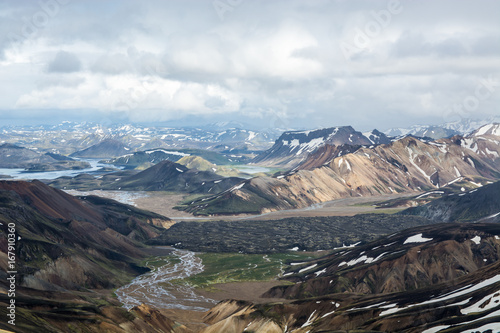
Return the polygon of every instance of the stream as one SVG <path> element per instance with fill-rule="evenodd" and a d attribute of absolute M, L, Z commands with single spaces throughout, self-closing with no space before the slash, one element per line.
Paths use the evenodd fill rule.
<path fill-rule="evenodd" d="M 137 277 L 130 283 L 116 290 L 115 294 L 117 295 L 119 301 L 123 303 L 125 308 L 129 309 L 143 303 L 161 309 L 178 309 L 200 311 L 206 311 L 215 305 L 218 302 L 196 294 L 193 287 L 186 285 L 173 284 L 171 281 L 177 279 L 182 279 L 199 273 L 203 271 L 204 267 L 200 258 L 196 257 L 194 252 L 183 250 L 173 249 L 172 255 L 180 259 L 180 262 L 173 265 L 167 265 L 156 268 L 150 272 Z"/>

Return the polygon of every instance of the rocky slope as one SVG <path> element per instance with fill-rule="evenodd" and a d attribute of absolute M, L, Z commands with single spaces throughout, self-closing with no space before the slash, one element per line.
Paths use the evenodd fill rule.
<path fill-rule="evenodd" d="M 246 327 L 256 332 L 319 332 L 355 331 L 364 332 L 486 332 L 500 330 L 500 261 L 500 226 L 496 224 L 449 224 L 422 227 L 402 232 L 359 247 L 338 250 L 331 255 L 305 263 L 295 263 L 292 270 L 284 275 L 293 285 L 273 289 L 267 294 L 286 296 L 296 300 L 290 303 L 251 304 L 247 302 L 223 301 L 206 314 L 206 323 L 211 325 L 202 332 L 215 332 L 222 328 L 226 329 Z"/>
<path fill-rule="evenodd" d="M 276 141 L 273 147 L 262 153 L 252 160 L 252 163 L 259 165 L 285 168 L 290 169 L 306 159 L 308 155 L 326 144 L 333 145 L 341 145 L 345 144 L 352 145 L 369 145 L 389 142 L 388 138 L 382 133 L 375 130 L 367 134 L 371 139 L 365 136 L 363 133 L 355 131 L 351 126 L 329 128 L 311 131 L 298 131 L 284 132 Z"/>
<path fill-rule="evenodd" d="M 468 177 L 476 187 L 488 181 L 500 178 L 500 145 L 498 144 L 500 137 L 480 133 L 466 137 L 456 137 L 434 141 L 429 141 L 411 137 L 406 137 L 387 144 L 370 147 L 353 147 L 354 152 L 341 155 L 338 147 L 322 148 L 323 156 L 311 155 L 311 162 L 303 162 L 303 168 L 274 177 L 257 177 L 246 181 L 218 195 L 196 201 L 183 209 L 198 214 L 223 214 L 228 212 L 241 213 L 258 213 L 277 210 L 305 207 L 318 203 L 350 196 L 364 196 L 438 189 Z M 326 161 L 323 165 L 317 166 L 318 160 Z"/>
<path fill-rule="evenodd" d="M 22 332 L 65 332 L 69 331 L 86 332 L 110 331 L 115 332 L 182 332 L 174 322 L 166 318 L 157 311 L 146 307 L 139 307 L 128 313 L 120 308 L 120 304 L 105 290 L 122 285 L 137 275 L 150 270 L 140 265 L 140 261 L 149 255 L 147 247 L 142 242 L 159 234 L 163 228 L 155 226 L 164 222 L 169 222 L 167 218 L 107 199 L 95 197 L 77 198 L 38 182 L 0 181 L 0 300 L 2 316 L 6 317 L 6 306 L 10 300 L 8 296 L 7 271 L 16 270 L 16 326 L 8 325 L 5 320 L 0 321 L 0 328 Z M 15 250 L 9 248 L 7 239 L 12 225 L 15 230 Z M 8 251 L 15 253 L 14 267 L 7 266 Z"/>
<path fill-rule="evenodd" d="M 236 169 L 230 167 L 220 166 L 210 162 L 207 160 L 199 156 L 186 156 L 178 160 L 177 163 L 185 166 L 190 169 L 195 169 L 199 171 L 210 171 L 215 173 L 221 176 L 228 177 L 250 178 L 252 177 L 248 174 L 241 172 Z"/>
<path fill-rule="evenodd" d="M 93 197 L 79 199 L 37 181 L 29 182 L 14 182 L 0 181 L 1 204 L 0 215 L 2 222 L 2 251 L 6 251 L 6 229 L 9 222 L 15 223 L 17 235 L 23 240 L 19 243 L 18 254 L 19 276 L 23 286 L 46 290 L 56 290 L 60 287 L 71 289 L 87 286 L 88 288 L 111 287 L 123 281 L 128 275 L 141 273 L 145 270 L 137 266 L 134 260 L 145 255 L 140 251 L 141 242 L 160 234 L 162 228 L 153 225 L 168 219 L 159 215 L 139 210 L 112 200 Z M 124 276 L 112 274 L 115 270 L 123 270 Z"/>
<path fill-rule="evenodd" d="M 450 222 L 461 222 L 474 221 L 482 219 L 500 222 L 500 182 L 496 182 L 476 189 L 458 194 L 451 194 L 432 201 L 424 205 L 417 207 L 412 207 L 400 213 L 403 215 L 418 215 L 435 221 Z"/>

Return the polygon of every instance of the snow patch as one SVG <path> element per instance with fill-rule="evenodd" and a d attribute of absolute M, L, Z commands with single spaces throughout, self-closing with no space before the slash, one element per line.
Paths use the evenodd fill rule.
<path fill-rule="evenodd" d="M 420 243 L 430 241 L 434 238 L 426 238 L 422 237 L 422 233 L 419 234 L 415 235 L 408 238 L 407 238 L 403 244 L 414 243 Z"/>
<path fill-rule="evenodd" d="M 313 265 L 307 267 L 300 270 L 299 271 L 298 273 L 302 273 L 303 272 L 311 269 L 317 266 L 317 264 L 313 264 Z"/>
<path fill-rule="evenodd" d="M 326 273 L 326 268 L 323 269 L 314 273 L 316 276 L 317 277 L 322 274 L 325 273 Z"/>
<path fill-rule="evenodd" d="M 481 241 L 481 237 L 479 236 L 476 236 L 470 240 L 472 241 L 477 245 L 479 245 Z"/>

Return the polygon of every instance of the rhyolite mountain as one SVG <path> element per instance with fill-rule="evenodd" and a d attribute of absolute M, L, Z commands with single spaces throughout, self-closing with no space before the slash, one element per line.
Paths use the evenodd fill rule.
<path fill-rule="evenodd" d="M 191 204 L 180 208 L 196 214 L 226 214 L 230 211 L 237 213 L 259 213 L 278 210 L 306 207 L 318 203 L 351 196 L 371 196 L 384 194 L 427 191 L 447 186 L 461 180 L 470 179 L 470 185 L 475 187 L 500 178 L 500 137 L 480 129 L 468 137 L 455 137 L 433 141 L 408 136 L 386 144 L 374 146 L 325 147 L 317 151 L 321 155 L 311 154 L 297 169 L 272 177 L 257 177 L 243 182 L 231 190 L 195 201 Z"/>
<path fill-rule="evenodd" d="M 19 257 L 18 266 L 21 285 L 40 289 L 77 288 L 84 286 L 91 288 L 115 286 L 130 274 L 144 273 L 144 269 L 135 265 L 135 259 L 145 255 L 140 250 L 140 242 L 147 240 L 160 234 L 163 228 L 158 226 L 170 220 L 158 214 L 148 212 L 108 199 L 90 196 L 83 198 L 77 198 L 37 181 L 28 182 L 18 181 L 0 181 L 0 193 L 1 197 L 0 214 L 2 221 L 3 237 L 8 223 L 13 221 L 16 225 L 16 231 L 23 241 L 18 243 Z M 113 270 L 123 270 L 125 276 L 113 275 Z"/>
<path fill-rule="evenodd" d="M 90 168 L 90 163 L 79 161 L 54 153 L 46 153 L 42 154 L 33 150 L 13 144 L 6 143 L 1 145 L 0 146 L 0 168 L 20 168 L 25 169 L 28 171 L 49 171 L 73 169 L 81 169 Z"/>
<path fill-rule="evenodd" d="M 333 145 L 368 145 L 384 143 L 389 143 L 390 139 L 384 134 L 376 130 L 366 133 L 367 137 L 363 133 L 356 131 L 350 126 L 344 126 L 307 131 L 291 131 L 285 132 L 278 138 L 273 146 L 253 159 L 252 163 L 259 165 L 281 167 L 290 169 L 294 167 L 306 158 L 310 154 L 326 144 Z"/>
<path fill-rule="evenodd" d="M 140 332 L 185 332 L 181 326 L 164 316 L 158 311 L 145 306 L 137 307 L 127 312 L 111 294 L 111 289 L 123 285 L 136 276 L 150 270 L 141 265 L 142 260 L 151 255 L 149 248 L 144 245 L 143 241 L 157 236 L 163 229 L 161 225 L 171 223 L 168 218 L 107 199 L 96 197 L 77 198 L 37 181 L 0 181 L 0 313 L 5 319 L 10 298 L 6 292 L 9 288 L 7 278 L 10 269 L 7 265 L 7 238 L 9 225 L 15 225 L 16 313 L 16 326 L 11 325 L 5 320 L 0 321 L 0 329 L 18 332 Z"/>
<path fill-rule="evenodd" d="M 479 224 L 441 224 L 410 229 L 361 246 L 339 249 L 321 258 L 306 262 L 295 262 L 282 278 L 288 281 L 287 285 L 273 288 L 264 295 L 270 297 L 288 297 L 291 303 L 274 303 L 254 304 L 250 302 L 228 300 L 221 302 L 205 315 L 205 322 L 210 325 L 201 332 L 213 333 L 231 329 L 238 331 L 295 332 L 300 333 L 357 331 L 362 332 L 404 332 L 408 333 L 427 332 L 497 332 L 500 328 L 500 261 L 500 225 L 495 223 Z"/>

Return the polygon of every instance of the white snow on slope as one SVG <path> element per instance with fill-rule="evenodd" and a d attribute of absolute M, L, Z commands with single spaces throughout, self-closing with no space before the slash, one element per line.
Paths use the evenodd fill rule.
<path fill-rule="evenodd" d="M 313 264 L 313 265 L 307 267 L 300 270 L 299 269 L 299 273 L 301 273 L 307 270 L 309 270 L 317 266 L 317 264 Z"/>
<path fill-rule="evenodd" d="M 434 238 L 426 238 L 422 237 L 422 233 L 415 235 L 408 238 L 407 238 L 403 244 L 414 243 L 418 243 L 430 241 Z"/>

